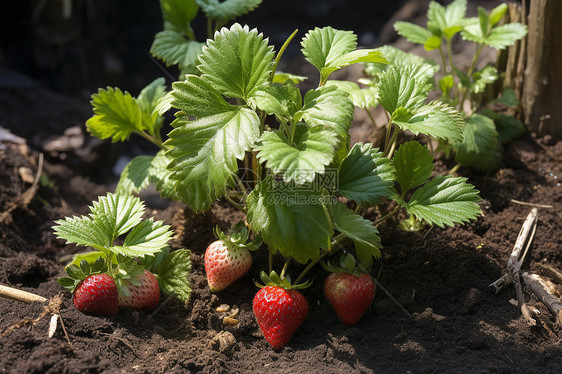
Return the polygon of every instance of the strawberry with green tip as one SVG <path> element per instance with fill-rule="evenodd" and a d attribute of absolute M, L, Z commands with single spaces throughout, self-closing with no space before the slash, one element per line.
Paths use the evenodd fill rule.
<path fill-rule="evenodd" d="M 365 273 L 359 273 L 356 268 L 356 262 L 352 255 L 342 256 L 340 263 L 342 267 L 336 267 L 329 265 L 323 264 L 325 269 L 332 272 L 326 279 L 324 285 L 324 294 L 340 320 L 347 326 L 353 326 L 359 321 L 371 304 L 375 294 L 375 284 L 371 276 Z"/>
<path fill-rule="evenodd" d="M 305 297 L 297 290 L 308 287 L 309 283 L 298 285 L 291 285 L 288 277 L 282 279 L 274 272 L 268 277 L 263 271 L 261 277 L 265 285 L 258 291 L 253 300 L 253 309 L 256 320 L 265 338 L 274 349 L 278 350 L 285 346 L 306 319 L 309 311 L 309 306 Z"/>
<path fill-rule="evenodd" d="M 87 261 L 83 260 L 80 263 L 80 267 L 73 265 L 67 266 L 66 270 L 69 276 L 56 279 L 61 285 L 73 293 L 73 301 L 77 309 L 86 314 L 98 316 L 109 316 L 117 314 L 118 310 L 118 293 L 117 286 L 113 278 L 104 272 L 107 269 L 104 258 L 99 257 L 91 267 Z"/>
<path fill-rule="evenodd" d="M 212 292 L 218 292 L 223 290 L 240 278 L 251 268 L 252 262 L 252 258 L 249 251 L 257 249 L 259 245 L 253 242 L 248 242 L 249 232 L 242 222 L 234 226 L 228 236 L 217 228 L 214 234 L 220 239 L 210 244 L 206 250 L 204 260 L 208 283 Z"/>

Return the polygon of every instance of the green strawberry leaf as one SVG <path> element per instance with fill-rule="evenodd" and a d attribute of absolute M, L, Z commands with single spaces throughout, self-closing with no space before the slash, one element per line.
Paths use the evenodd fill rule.
<path fill-rule="evenodd" d="M 333 160 L 339 139 L 329 129 L 325 129 L 318 127 L 309 130 L 304 124 L 295 124 L 296 128 L 292 143 L 281 131 L 265 132 L 260 139 L 254 149 L 259 152 L 257 156 L 260 162 L 265 162 L 267 167 L 271 169 L 274 174 L 281 174 L 285 182 L 296 181 L 298 184 L 312 182 L 317 173 L 323 174 L 326 166 Z"/>
<path fill-rule="evenodd" d="M 153 254 L 160 251 L 167 246 L 167 243 L 173 234 L 173 232 L 169 230 L 170 226 L 168 225 L 163 225 L 162 221 L 156 221 L 155 223 L 152 217 L 151 218 L 144 220 L 135 226 L 128 234 L 125 238 L 123 245 L 119 246 L 113 246 L 109 249 L 115 253 L 127 256 L 134 256 L 141 257 L 147 254 Z"/>
<path fill-rule="evenodd" d="M 251 12 L 261 4 L 262 0 L 225 0 L 221 1 L 217 0 L 196 0 L 197 3 L 208 18 L 216 20 L 220 20 L 223 24 L 235 18 Z"/>
<path fill-rule="evenodd" d="M 150 183 L 149 178 L 151 166 L 154 156 L 141 155 L 134 158 L 125 166 L 121 173 L 119 181 L 115 189 L 115 192 L 121 194 L 137 194 L 142 190 L 146 189 Z"/>
<path fill-rule="evenodd" d="M 499 78 L 498 71 L 496 67 L 489 65 L 484 67 L 479 71 L 473 72 L 473 83 L 471 86 L 472 91 L 477 94 L 483 92 L 485 89 L 486 85 L 493 83 Z"/>
<path fill-rule="evenodd" d="M 260 135 L 260 121 L 256 113 L 248 108 L 229 104 L 210 82 L 201 77 L 187 76 L 185 82 L 177 82 L 173 84 L 173 106 L 183 111 L 177 113 L 177 118 L 174 123 L 175 129 L 171 132 L 165 144 L 168 148 L 166 156 L 170 161 L 168 169 L 172 171 L 171 179 L 176 193 L 184 202 L 197 211 L 207 210 L 214 201 L 222 197 L 231 183 L 232 174 L 238 170 L 237 160 L 242 160 Z"/>
<path fill-rule="evenodd" d="M 276 70 L 272 83 L 284 84 L 287 83 L 298 84 L 309 78 L 305 76 L 296 75 L 279 71 L 280 70 Z"/>
<path fill-rule="evenodd" d="M 480 199 L 478 192 L 471 184 L 466 183 L 467 178 L 447 176 L 440 175 L 435 177 L 420 188 L 416 190 L 405 207 L 408 213 L 413 215 L 420 220 L 424 220 L 431 224 L 435 224 L 442 228 L 445 226 L 452 226 L 456 223 L 463 223 L 477 218 L 481 213 L 480 207 L 477 203 Z"/>
<path fill-rule="evenodd" d="M 310 260 L 318 259 L 320 247 L 326 249 L 333 234 L 331 223 L 322 203 L 322 195 L 311 186 L 305 189 L 303 185 L 296 188 L 281 181 L 276 181 L 270 176 L 259 183 L 247 198 L 248 221 L 253 231 L 261 234 L 264 241 L 274 253 L 278 251 L 285 257 L 292 257 L 298 262 L 304 264 Z"/>
<path fill-rule="evenodd" d="M 496 49 L 504 49 L 509 46 L 513 45 L 516 41 L 521 39 L 527 34 L 528 30 L 527 26 L 516 22 L 511 22 L 513 23 L 506 24 L 493 28 L 490 33 L 486 39 L 484 44 Z"/>
<path fill-rule="evenodd" d="M 86 121 L 86 128 L 92 135 L 101 139 L 106 139 L 111 138 L 113 142 L 124 141 L 133 133 L 152 129 L 143 119 L 142 110 L 138 103 L 128 92 L 124 92 L 117 88 L 107 87 L 107 89 L 99 89 L 97 93 L 92 95 L 92 99 L 91 103 L 93 107 L 94 115 Z"/>
<path fill-rule="evenodd" d="M 194 38 L 193 31 L 190 25 L 190 23 L 197 15 L 199 8 L 195 0 L 160 0 L 160 5 L 166 29 L 172 29 L 183 34 L 188 36 L 192 39 Z"/>
<path fill-rule="evenodd" d="M 514 89 L 508 86 L 504 86 L 500 97 L 496 99 L 491 102 L 492 104 L 496 103 L 500 103 L 505 105 L 509 107 L 515 107 L 519 105 L 519 101 L 515 93 Z"/>
<path fill-rule="evenodd" d="M 433 158 L 427 146 L 422 146 L 418 141 L 411 141 L 401 145 L 396 151 L 392 160 L 396 171 L 396 179 L 400 185 L 401 189 L 401 196 L 404 197 L 406 192 L 425 183 L 430 177 L 434 167 Z"/>
<path fill-rule="evenodd" d="M 490 25 L 494 26 L 496 24 L 500 21 L 508 10 L 508 5 L 504 3 L 498 6 L 490 11 L 489 16 L 489 21 Z"/>
<path fill-rule="evenodd" d="M 260 136 L 260 121 L 256 113 L 248 108 L 232 107 L 232 110 L 201 118 L 191 122 L 186 118 L 178 123 L 177 127 L 169 134 L 169 140 L 165 143 L 169 148 L 166 155 L 171 161 L 168 167 L 173 173 L 170 178 L 175 182 L 175 188 L 182 201 L 198 212 L 208 209 L 214 201 L 223 196 L 227 188 L 232 182 L 232 174 L 238 170 L 237 159 L 242 160 L 252 144 Z"/>
<path fill-rule="evenodd" d="M 298 110 L 300 110 L 302 106 L 302 99 L 300 90 L 291 83 L 280 84 L 275 83 L 265 86 L 257 90 L 254 95 L 253 100 L 259 109 L 271 115 L 276 115 L 279 120 L 284 123 L 288 122 Z"/>
<path fill-rule="evenodd" d="M 390 65 L 400 69 L 410 69 L 408 75 L 419 82 L 432 83 L 435 75 L 441 67 L 433 59 L 421 57 L 412 53 L 406 52 L 392 46 L 386 45 L 379 48 L 389 62 L 389 64 L 369 63 L 365 63 L 365 72 L 372 76 L 377 76 L 382 74 Z"/>
<path fill-rule="evenodd" d="M 390 196 L 390 189 L 393 185 L 394 169 L 387 158 L 382 155 L 377 149 L 373 149 L 371 144 L 356 143 L 339 165 L 338 174 L 338 193 L 360 204 L 367 203 L 376 203 L 382 200 L 382 198 Z"/>
<path fill-rule="evenodd" d="M 186 249 L 180 249 L 170 253 L 168 256 L 166 256 L 158 268 L 157 277 L 160 288 L 163 293 L 174 296 L 185 303 L 189 301 L 192 289 L 188 277 L 191 272 L 192 267 L 190 258 L 191 252 Z"/>
<path fill-rule="evenodd" d="M 372 262 L 372 258 L 379 258 L 382 245 L 377 229 L 372 222 L 357 214 L 348 208 L 341 202 L 337 202 L 333 207 L 334 223 L 334 228 L 354 241 L 357 257 L 361 264 L 368 268 Z"/>
<path fill-rule="evenodd" d="M 174 184 L 170 179 L 172 172 L 166 168 L 169 162 L 165 155 L 165 151 L 161 150 L 154 156 L 141 155 L 134 158 L 126 165 L 122 172 L 118 183 L 115 189 L 116 193 L 125 194 L 137 194 L 148 187 L 150 183 L 155 183 L 157 190 L 161 192 L 161 197 L 177 200 L 179 199 L 174 190 Z"/>
<path fill-rule="evenodd" d="M 474 114 L 466 119 L 466 124 L 464 128 L 463 141 L 452 144 L 456 152 L 455 157 L 457 161 L 466 166 L 470 166 L 482 171 L 491 171 L 496 169 L 499 165 L 501 161 L 501 152 L 499 152 L 498 134 L 493 120 L 485 116 L 478 114 Z"/>
<path fill-rule="evenodd" d="M 99 250 L 106 251 L 106 248 L 112 244 L 112 237 L 101 227 L 95 224 L 91 218 L 86 216 L 80 217 L 67 217 L 61 220 L 55 221 L 54 232 L 57 238 L 61 239 L 65 239 L 67 244 L 72 243 L 82 246 L 90 246 Z"/>
<path fill-rule="evenodd" d="M 483 21 L 477 23 L 466 25 L 461 33 L 462 38 L 468 41 L 474 42 L 479 44 L 483 44 L 496 49 L 503 49 L 514 44 L 518 40 L 522 38 L 527 34 L 528 30 L 527 26 L 516 22 L 514 22 L 490 28 L 491 23 L 488 17 L 489 24 L 488 22 L 487 28 L 485 33 L 483 29 Z M 483 9 L 478 12 L 485 13 Z M 479 18 L 482 19 L 483 15 Z"/>
<path fill-rule="evenodd" d="M 201 77 L 211 84 L 221 94 L 231 98 L 239 98 L 248 101 L 261 86 L 267 83 L 274 63 L 273 47 L 268 45 L 268 41 L 255 29 L 250 30 L 248 26 L 243 27 L 239 24 L 235 24 L 229 29 L 224 28 L 215 34 L 214 39 L 207 42 L 198 58 L 199 63 L 196 68 L 201 72 Z"/>
<path fill-rule="evenodd" d="M 498 140 L 501 144 L 505 144 L 510 142 L 520 137 L 524 134 L 526 128 L 522 122 L 514 117 L 514 116 L 502 114 L 490 109 L 484 109 L 481 114 L 485 115 L 493 120 L 498 134 Z"/>
<path fill-rule="evenodd" d="M 142 217 L 145 211 L 144 203 L 136 196 L 109 193 L 105 196 L 99 197 L 98 201 L 94 201 L 90 209 L 92 213 L 90 215 L 96 226 L 102 229 L 110 240 L 109 246 L 118 237 L 126 233 L 142 222 Z"/>
<path fill-rule="evenodd" d="M 357 45 L 356 36 L 353 32 L 338 30 L 328 26 L 323 28 L 316 28 L 308 32 L 301 42 L 303 54 L 307 60 L 319 70 L 321 76 L 320 81 L 322 86 L 325 83 L 331 73 L 341 68 L 355 63 L 364 62 L 373 62 L 386 63 L 387 61 L 379 50 L 373 49 L 356 50 Z"/>
<path fill-rule="evenodd" d="M 405 130 L 409 130 L 416 134 L 423 133 L 438 139 L 444 139 L 455 142 L 461 141 L 463 137 L 463 130 L 464 120 L 462 115 L 453 108 L 446 104 L 439 101 L 434 101 L 419 108 L 413 109 L 410 116 L 401 118 L 392 114 L 392 122 Z"/>
<path fill-rule="evenodd" d="M 194 73 L 198 54 L 201 53 L 203 47 L 203 43 L 186 39 L 181 33 L 174 30 L 165 30 L 156 34 L 150 50 L 151 55 L 162 60 L 166 63 L 166 66 L 177 65 L 179 66 L 181 72 L 180 76 L 187 73 Z"/>
<path fill-rule="evenodd" d="M 393 26 L 396 32 L 400 35 L 408 40 L 409 42 L 417 44 L 425 44 L 428 39 L 432 36 L 431 32 L 427 29 L 415 24 L 409 22 L 401 21 L 396 21 Z"/>
<path fill-rule="evenodd" d="M 365 109 L 376 107 L 378 103 L 377 100 L 377 88 L 372 86 L 368 86 L 367 88 L 362 88 L 356 83 L 348 81 L 333 80 L 329 80 L 326 82 L 326 86 L 336 86 L 340 90 L 348 93 L 350 98 L 355 106 Z"/>
<path fill-rule="evenodd" d="M 427 14 L 428 21 L 427 24 L 429 30 L 431 30 L 432 34 L 440 37 L 442 36 L 449 40 L 458 32 L 461 31 L 465 21 L 465 16 L 467 5 L 467 0 L 456 0 L 445 7 L 434 1 L 430 2 Z"/>
<path fill-rule="evenodd" d="M 402 68 L 390 65 L 388 69 L 381 74 L 379 86 L 379 102 L 385 110 L 391 114 L 395 112 L 398 108 L 415 109 L 421 107 L 424 101 L 427 97 L 427 93 L 429 89 L 428 85 L 414 78 L 413 71 L 418 68 L 414 66 Z"/>
<path fill-rule="evenodd" d="M 354 107 L 346 92 L 340 90 L 334 86 L 326 86 L 314 90 L 310 90 L 305 94 L 303 107 L 293 116 L 295 122 L 304 121 L 310 127 L 321 126 L 330 128 L 342 138 L 346 138 L 352 121 L 354 111 Z"/>

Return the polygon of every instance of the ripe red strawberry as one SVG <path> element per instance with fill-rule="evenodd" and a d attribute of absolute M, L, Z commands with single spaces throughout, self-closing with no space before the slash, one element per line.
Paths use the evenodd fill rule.
<path fill-rule="evenodd" d="M 339 318 L 346 325 L 351 326 L 357 323 L 371 304 L 375 293 L 375 284 L 369 275 L 364 273 L 356 275 L 344 271 L 332 273 L 326 278 L 324 285 L 324 294 Z"/>
<path fill-rule="evenodd" d="M 73 301 L 78 310 L 90 315 L 103 316 L 115 315 L 118 311 L 118 293 L 115 281 L 108 274 L 94 274 L 88 276 L 78 284 L 74 291 Z"/>
<path fill-rule="evenodd" d="M 274 349 L 278 350 L 285 346 L 307 317 L 309 309 L 308 303 L 306 299 L 300 292 L 295 289 L 287 289 L 277 286 L 265 286 L 258 291 L 253 300 L 253 309 L 258 324 L 266 339 Z"/>
<path fill-rule="evenodd" d="M 138 279 L 140 285 L 136 286 L 132 284 L 129 284 L 125 287 L 129 290 L 130 296 L 125 296 L 119 292 L 119 306 L 128 307 L 138 310 L 142 310 L 149 311 L 154 309 L 159 305 L 160 291 L 158 281 L 150 271 L 144 269 L 143 274 Z"/>
<path fill-rule="evenodd" d="M 228 245 L 222 240 L 217 240 L 208 246 L 205 253 L 205 268 L 209 286 L 212 292 L 217 292 L 223 290 L 244 275 L 250 269 L 252 262 L 252 258 L 247 248 L 235 245 Z"/>

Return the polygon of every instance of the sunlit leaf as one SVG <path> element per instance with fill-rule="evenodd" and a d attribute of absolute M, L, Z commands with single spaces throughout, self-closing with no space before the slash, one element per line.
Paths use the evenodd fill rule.
<path fill-rule="evenodd" d="M 298 262 L 303 264 L 309 261 L 318 259 L 320 248 L 327 248 L 329 241 L 333 234 L 331 223 L 322 204 L 322 196 L 320 192 L 314 190 L 312 186 L 308 189 L 301 188 L 295 189 L 281 181 L 275 181 L 270 176 L 257 185 L 247 198 L 248 221 L 254 232 L 259 232 L 271 251 L 280 253 L 284 256 L 293 258 Z"/>
<path fill-rule="evenodd" d="M 297 181 L 299 183 L 310 182 L 314 179 L 317 173 L 323 173 L 325 168 L 332 160 L 335 154 L 335 148 L 338 143 L 338 138 L 331 132 L 319 127 L 309 130 L 303 125 L 298 125 L 292 143 L 281 131 L 265 132 L 258 143 L 254 148 L 259 152 L 257 156 L 261 162 L 265 162 L 266 166 L 271 169 L 273 173 L 282 175 L 285 182 Z"/>
<path fill-rule="evenodd" d="M 338 170 L 338 192 L 342 195 L 360 204 L 367 203 L 376 203 L 381 201 L 381 199 L 390 195 L 390 188 L 394 183 L 394 169 L 387 158 L 377 149 L 373 149 L 371 144 L 356 143 L 341 163 Z"/>
<path fill-rule="evenodd" d="M 478 194 L 479 191 L 475 189 L 473 185 L 466 183 L 467 179 L 462 177 L 443 176 L 439 175 L 415 191 L 408 203 L 406 205 L 406 209 L 409 214 L 413 214 L 416 218 L 424 220 L 439 227 L 452 226 L 456 223 L 463 223 L 477 218 L 481 212 L 479 205 L 477 203 L 481 200 Z"/>
<path fill-rule="evenodd" d="M 255 29 L 250 30 L 248 26 L 243 27 L 239 24 L 234 24 L 230 29 L 224 28 L 216 32 L 213 40 L 209 40 L 198 57 L 199 63 L 197 67 L 202 77 L 212 85 L 221 94 L 231 98 L 240 98 L 246 100 L 250 99 L 260 86 L 266 83 L 273 66 L 274 59 L 273 47 L 268 45 L 268 41 Z"/>

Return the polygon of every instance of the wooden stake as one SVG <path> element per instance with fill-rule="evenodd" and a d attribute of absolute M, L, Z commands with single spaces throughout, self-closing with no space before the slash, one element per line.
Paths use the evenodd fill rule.
<path fill-rule="evenodd" d="M 0 285 L 0 296 L 3 297 L 23 302 L 27 303 L 38 302 L 43 302 L 47 301 L 47 299 L 39 295 L 24 291 L 16 289 L 11 287 Z"/>

